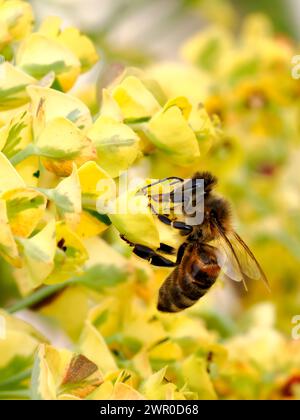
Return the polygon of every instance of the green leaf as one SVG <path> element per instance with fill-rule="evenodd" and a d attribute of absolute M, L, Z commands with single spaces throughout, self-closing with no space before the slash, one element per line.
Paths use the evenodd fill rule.
<path fill-rule="evenodd" d="M 117 286 L 117 285 L 126 281 L 128 277 L 128 273 L 125 271 L 112 265 L 105 265 L 99 264 L 92 267 L 86 270 L 84 274 L 79 277 L 77 281 L 81 284 L 89 288 L 93 289 L 97 291 L 102 291 L 106 288 L 113 287 Z"/>

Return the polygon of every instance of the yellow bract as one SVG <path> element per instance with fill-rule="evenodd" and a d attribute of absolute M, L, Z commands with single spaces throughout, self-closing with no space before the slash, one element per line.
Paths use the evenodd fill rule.
<path fill-rule="evenodd" d="M 39 32 L 29 35 L 23 42 L 17 52 L 16 60 L 18 65 L 31 75 L 39 79 L 46 75 L 52 70 L 55 74 L 57 80 L 63 91 L 70 90 L 81 73 L 86 71 L 98 61 L 98 56 L 92 43 L 87 37 L 80 35 L 80 32 L 74 28 L 68 28 L 62 31 L 60 29 L 60 20 L 56 18 L 49 18 L 43 24 Z"/>
<path fill-rule="evenodd" d="M 46 208 L 47 200 L 43 194 L 32 189 L 26 188 L 17 188 L 19 189 L 10 190 L 4 193 L 2 197 L 6 202 L 9 223 L 12 231 L 15 236 L 26 237 L 30 236 L 37 226 L 44 214 Z"/>
<path fill-rule="evenodd" d="M 141 390 L 143 394 L 147 399 L 154 400 L 174 399 L 174 393 L 177 387 L 172 383 L 166 383 L 164 380 L 166 373 L 167 368 L 166 367 L 151 375 L 142 385 Z"/>
<path fill-rule="evenodd" d="M 42 122 L 46 123 L 55 118 L 59 118 L 64 117 L 68 119 L 72 122 L 79 128 L 84 131 L 90 126 L 92 125 L 92 118 L 89 110 L 85 104 L 75 97 L 50 88 L 38 86 L 30 86 L 27 90 L 31 100 L 32 106 L 32 115 L 38 116 L 42 109 Z"/>
<path fill-rule="evenodd" d="M 28 35 L 31 30 L 33 24 L 34 18 L 31 6 L 27 2 L 18 0 L 11 0 L 7 1 L 1 1 L 0 6 L 0 24 L 1 30 L 5 33 L 6 31 L 6 38 L 1 37 L 0 46 L 1 47 L 2 40 L 9 42 L 16 40 L 16 41 L 21 39 Z"/>
<path fill-rule="evenodd" d="M 88 137 L 91 139 L 97 150 L 98 158 L 98 162 L 103 169 L 112 177 L 117 177 L 135 161 L 139 153 L 139 139 L 135 132 L 128 126 L 110 117 L 100 116 L 88 132 Z"/>
<path fill-rule="evenodd" d="M 186 120 L 188 120 L 191 112 L 192 110 L 192 106 L 188 99 L 187 98 L 183 96 L 178 96 L 180 97 L 175 97 L 174 99 L 170 99 L 166 104 L 165 103 L 164 110 L 167 110 L 172 107 L 175 106 L 179 108 L 181 110 L 182 114 Z"/>
<path fill-rule="evenodd" d="M 193 130 L 197 138 L 201 155 L 205 155 L 209 150 L 218 136 L 217 131 L 212 121 L 207 112 L 203 106 L 199 104 L 198 106 L 193 107 L 189 116 L 189 123 Z"/>
<path fill-rule="evenodd" d="M 0 202 L 0 255 L 10 263 L 16 267 L 21 267 L 21 261 L 18 250 L 17 245 L 14 239 L 9 223 L 7 214 L 7 210 L 5 201 L 1 199 Z"/>
<path fill-rule="evenodd" d="M 198 393 L 198 397 L 201 399 L 213 400 L 218 399 L 210 377 L 207 371 L 206 364 L 204 360 L 193 355 L 186 359 L 183 363 L 182 368 L 182 372 L 184 379 L 189 385 L 189 389 Z"/>
<path fill-rule="evenodd" d="M 110 218 L 115 227 L 130 241 L 134 243 L 139 243 L 155 249 L 159 248 L 160 242 L 159 233 L 149 206 L 148 198 L 143 195 L 136 195 L 136 189 L 126 194 L 121 195 L 115 202 L 114 212 L 109 215 Z M 139 234 L 143 231 L 143 235 Z"/>
<path fill-rule="evenodd" d="M 101 234 L 102 233 L 108 228 L 107 224 L 104 223 L 99 220 L 92 214 L 87 211 L 83 211 L 80 216 L 80 218 L 79 222 L 76 227 L 76 231 L 77 235 L 83 239 L 86 238 L 94 237 Z"/>
<path fill-rule="evenodd" d="M 54 259 L 56 247 L 56 236 L 55 221 L 51 220 L 42 230 L 32 237 L 21 241 L 23 248 L 25 263 L 32 280 L 32 285 L 35 287 L 39 286 L 47 278 L 54 268 Z"/>
<path fill-rule="evenodd" d="M 39 347 L 35 362 L 32 379 L 32 398 L 36 400 L 58 400 L 56 399 L 68 400 L 81 399 L 87 396 L 99 386 L 103 381 L 102 376 L 97 366 L 83 355 L 79 354 L 75 354 L 67 350 L 61 349 L 57 349 L 49 345 L 41 344 Z"/>
<path fill-rule="evenodd" d="M 113 97 L 110 92 L 106 89 L 102 89 L 102 97 L 101 108 L 100 112 L 101 116 L 109 117 L 117 121 L 122 122 L 123 118 L 121 110 L 117 102 Z"/>
<path fill-rule="evenodd" d="M 99 57 L 96 50 L 94 45 L 90 39 L 86 36 L 81 34 L 77 28 L 69 27 L 61 30 L 62 20 L 58 17 L 47 17 L 43 22 L 38 32 L 59 42 L 67 48 L 79 59 L 81 66 L 81 73 L 88 70 L 98 61 Z"/>
<path fill-rule="evenodd" d="M 43 315 L 59 323 L 64 330 L 72 340 L 76 341 L 80 336 L 89 308 L 89 296 L 84 288 L 74 286 L 64 289 L 57 297 L 57 298 L 46 303 L 41 307 L 40 312 Z"/>
<path fill-rule="evenodd" d="M 89 257 L 86 249 L 81 239 L 74 231 L 74 229 L 65 222 L 61 221 L 56 223 L 56 235 L 55 246 L 57 243 L 58 249 L 57 247 L 54 263 L 54 270 L 49 273 L 49 277 L 44 281 L 48 284 L 60 283 L 69 279 L 81 273 L 83 265 Z"/>
<path fill-rule="evenodd" d="M 93 325 L 87 320 L 83 331 L 80 343 L 80 348 L 81 352 L 98 366 L 105 373 L 113 372 L 119 369 L 103 338 Z"/>
<path fill-rule="evenodd" d="M 80 165 L 86 161 L 95 158 L 95 151 L 90 141 L 81 130 L 79 130 L 75 124 L 66 118 L 59 117 L 54 119 L 47 123 L 45 127 L 40 133 L 36 141 L 36 145 L 41 155 L 44 157 L 43 162 L 45 166 L 49 171 L 53 172 L 59 176 L 66 176 L 71 174 L 72 170 L 73 161 Z"/>
<path fill-rule="evenodd" d="M 78 173 L 80 183 L 81 187 L 82 193 L 88 197 L 92 197 L 96 198 L 104 193 L 111 194 L 113 197 L 116 188 L 114 180 L 95 162 L 90 161 L 85 163 L 79 168 Z"/>
<path fill-rule="evenodd" d="M 211 85 L 211 80 L 209 76 L 194 66 L 188 64 L 179 62 L 160 62 L 162 63 L 155 64 L 148 69 L 149 74 L 158 82 L 168 98 L 172 98 L 180 96 L 185 96 L 193 104 L 199 103 L 199 99 L 203 101 L 206 99 Z"/>
<path fill-rule="evenodd" d="M 16 59 L 17 65 L 29 74 L 36 78 L 40 79 L 51 71 L 54 71 L 58 80 L 64 91 L 70 90 L 80 74 L 80 63 L 76 56 L 67 48 L 55 41 L 37 33 L 33 33 L 24 40 L 17 53 Z"/>
<path fill-rule="evenodd" d="M 98 61 L 99 57 L 97 53 L 94 45 L 91 40 L 87 37 L 80 34 L 80 31 L 76 28 L 67 28 L 61 32 L 58 39 L 64 45 L 70 49 L 79 60 L 81 64 L 81 72 L 87 71 Z"/>
<path fill-rule="evenodd" d="M 192 129 L 189 125 L 184 116 L 181 109 L 177 105 L 168 106 L 152 117 L 149 123 L 148 130 L 146 133 L 151 141 L 172 161 L 179 164 L 186 165 L 194 163 L 200 156 L 200 152 L 196 136 Z"/>
<path fill-rule="evenodd" d="M 79 180 L 81 188 L 84 211 L 81 214 L 79 223 L 76 227 L 77 234 L 84 238 L 95 236 L 106 230 L 108 226 L 96 217 L 95 212 L 102 213 L 106 213 L 110 200 L 116 195 L 116 186 L 114 180 L 95 162 L 87 162 L 81 166 L 78 171 Z"/>
<path fill-rule="evenodd" d="M 124 119 L 133 120 L 137 119 L 148 118 L 160 109 L 160 105 L 152 94 L 138 78 L 133 76 L 128 76 L 118 85 L 113 89 L 113 96 L 120 108 Z"/>
<path fill-rule="evenodd" d="M 75 227 L 79 220 L 82 209 L 81 202 L 81 191 L 78 173 L 76 166 L 73 163 L 73 170 L 70 176 L 63 179 L 56 187 L 52 192 L 52 196 L 54 201 L 61 216 L 69 223 Z"/>
<path fill-rule="evenodd" d="M 11 118 L 5 126 L 1 128 L 0 133 L 0 150 L 9 158 L 10 158 L 21 150 L 23 150 L 26 146 L 32 142 L 32 117 L 28 111 L 24 111 L 17 112 L 15 116 Z"/>
<path fill-rule="evenodd" d="M 11 164 L 9 160 L 6 158 L 4 154 L 0 152 L 0 194 L 6 191 L 17 188 L 21 187 L 25 187 L 25 183 L 24 181 L 15 169 Z"/>
<path fill-rule="evenodd" d="M 7 62 L 3 62 L 5 63 L 0 64 L 0 111 L 13 109 L 21 106 L 29 102 L 29 98 L 26 89 L 27 86 L 36 83 L 36 79 L 35 79 L 26 73 Z"/>
<path fill-rule="evenodd" d="M 2 322 L 1 326 L 4 328 L 5 336 L 3 332 L 0 341 L 0 369 L 3 375 L 8 374 L 7 379 L 11 377 L 11 373 L 15 372 L 19 373 L 23 369 L 27 369 L 36 349 L 40 342 L 46 340 L 35 329 L 21 319 L 15 318 L 10 315 L 3 310 L 0 310 L 0 317 Z M 5 367 L 7 370 L 5 373 Z"/>

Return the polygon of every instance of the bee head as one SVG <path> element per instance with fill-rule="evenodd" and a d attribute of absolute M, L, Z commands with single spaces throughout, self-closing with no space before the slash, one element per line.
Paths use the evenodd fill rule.
<path fill-rule="evenodd" d="M 212 195 L 208 197 L 205 203 L 205 222 L 211 226 L 212 230 L 216 224 L 221 227 L 223 231 L 229 230 L 231 219 L 229 203 L 223 198 Z"/>
<path fill-rule="evenodd" d="M 192 179 L 203 179 L 204 181 L 204 191 L 206 194 L 210 193 L 217 183 L 217 178 L 209 172 L 196 172 L 193 177 Z"/>

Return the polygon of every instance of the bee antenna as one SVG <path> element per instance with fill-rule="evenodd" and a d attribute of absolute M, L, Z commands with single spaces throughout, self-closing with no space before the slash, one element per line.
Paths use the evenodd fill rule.
<path fill-rule="evenodd" d="M 214 175 L 209 172 L 205 171 L 201 172 L 196 172 L 193 177 L 193 179 L 203 179 L 204 181 L 204 189 L 205 193 L 209 193 L 214 188 L 217 183 L 217 179 Z"/>

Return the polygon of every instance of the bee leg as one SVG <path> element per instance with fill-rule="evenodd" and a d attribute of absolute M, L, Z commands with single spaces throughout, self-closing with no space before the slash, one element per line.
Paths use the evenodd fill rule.
<path fill-rule="evenodd" d="M 151 259 L 150 261 L 151 265 L 163 267 L 174 267 L 177 265 L 176 262 L 174 262 L 166 258 L 159 254 L 155 253 Z"/>
<path fill-rule="evenodd" d="M 178 265 L 179 265 L 181 261 L 184 254 L 185 249 L 187 245 L 187 243 L 185 242 L 183 243 L 182 243 L 178 250 L 177 254 L 176 263 Z"/>
<path fill-rule="evenodd" d="M 185 236 L 189 235 L 193 230 L 193 227 L 183 222 L 179 221 L 173 221 L 168 217 L 165 215 L 157 215 L 158 218 L 161 222 L 174 228 L 180 230 L 182 235 Z"/>
<path fill-rule="evenodd" d="M 171 255 L 174 255 L 176 252 L 175 248 L 172 247 L 164 243 L 160 243 L 160 246 L 157 251 L 163 252 L 163 253 Z"/>
<path fill-rule="evenodd" d="M 176 266 L 176 263 L 166 258 L 155 251 L 149 247 L 146 246 L 141 244 L 135 244 L 131 242 L 122 235 L 121 234 L 121 238 L 126 241 L 129 245 L 133 247 L 133 253 L 140 257 L 141 258 L 147 260 L 151 265 L 163 267 L 172 267 Z"/>

